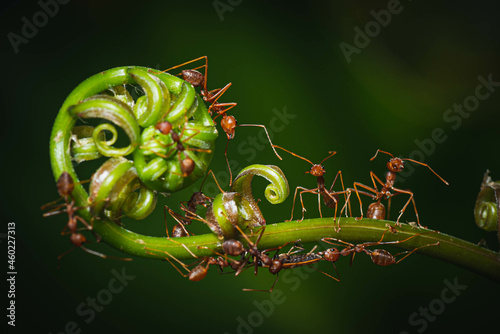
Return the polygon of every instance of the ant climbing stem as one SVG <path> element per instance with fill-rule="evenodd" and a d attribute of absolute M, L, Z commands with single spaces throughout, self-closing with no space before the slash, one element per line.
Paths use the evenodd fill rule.
<path fill-rule="evenodd" d="M 208 111 L 211 115 L 215 113 L 216 115 L 213 119 L 214 123 L 219 116 L 222 116 L 220 124 L 228 139 L 225 150 L 225 157 L 230 175 L 230 187 L 232 184 L 232 170 L 231 170 L 227 153 L 229 141 L 234 138 L 236 127 L 250 126 L 263 128 L 272 147 L 273 145 L 266 127 L 264 125 L 256 124 L 244 124 L 238 125 L 235 117 L 231 115 L 227 115 L 228 111 L 236 106 L 238 104 L 234 102 L 223 103 L 218 101 L 221 96 L 231 87 L 232 83 L 228 83 L 223 88 L 207 91 L 208 56 L 203 56 L 175 66 L 164 71 L 163 72 L 169 71 L 201 60 L 205 60 L 205 64 L 194 69 L 184 70 L 180 73 L 185 81 L 193 85 L 193 87 L 200 87 L 200 92 L 204 101 L 210 104 Z M 273 151 L 280 160 L 282 159 L 273 147 Z M 203 74 L 196 70 L 204 67 L 204 74 Z"/>
<path fill-rule="evenodd" d="M 414 208 L 418 226 L 422 227 L 419 221 L 419 217 L 414 198 L 414 194 L 409 190 L 405 190 L 394 187 L 396 176 L 396 174 L 404 169 L 404 161 L 408 161 L 425 166 L 441 180 L 444 184 L 449 185 L 447 181 L 446 181 L 433 170 L 429 165 L 409 158 L 403 158 L 395 157 L 389 152 L 377 149 L 376 153 L 369 161 L 373 161 L 377 156 L 379 152 L 389 155 L 391 157 L 386 165 L 388 169 L 388 171 L 385 176 L 385 182 L 375 175 L 374 171 L 370 171 L 370 177 L 373 184 L 373 188 L 358 182 L 354 182 L 354 189 L 349 189 L 355 191 L 359 201 L 361 214 L 360 219 L 364 218 L 363 217 L 362 201 L 359 195 L 361 194 L 372 197 L 372 199 L 376 201 L 369 206 L 367 217 L 374 219 L 385 219 L 385 209 L 380 200 L 385 199 L 388 201 L 388 209 L 390 209 L 391 198 L 399 194 L 405 194 L 409 195 L 409 199 L 400 211 L 399 215 L 396 222 L 399 226 L 399 221 L 402 215 L 405 211 L 410 202 L 412 202 Z M 377 187 L 377 181 L 382 187 L 379 191 Z M 358 187 L 367 190 L 368 192 L 359 190 Z"/>
<path fill-rule="evenodd" d="M 183 70 L 177 75 L 182 75 L 183 79 L 194 87 L 200 87 L 201 96 L 204 101 L 210 104 L 209 111 L 211 114 L 212 109 L 222 110 L 223 108 L 226 111 L 237 105 L 233 102 L 229 103 L 218 103 L 217 100 L 220 96 L 222 96 L 231 85 L 231 82 L 222 88 L 215 89 L 210 91 L 207 90 L 208 56 L 202 56 L 162 71 L 162 73 L 202 60 L 205 60 L 205 64 L 191 69 Z M 204 74 L 200 73 L 200 72 L 196 70 L 201 68 L 204 68 Z"/>
<path fill-rule="evenodd" d="M 355 245 L 335 238 L 323 238 L 322 241 L 333 245 L 343 245 L 347 246 L 338 253 L 343 256 L 351 256 L 350 265 L 352 264 L 355 254 L 363 252 L 369 255 L 373 263 L 380 266 L 386 266 L 399 263 L 419 249 L 431 246 L 438 246 L 439 242 L 429 244 L 414 248 L 413 250 L 403 252 L 393 255 L 385 249 L 379 249 L 371 250 L 366 247 L 382 245 L 387 245 L 403 243 L 422 234 L 420 233 L 416 234 L 402 240 L 390 241 L 383 242 L 385 235 L 389 230 L 393 234 L 393 228 L 384 231 L 380 240 L 376 242 L 367 242 Z M 403 257 L 396 261 L 396 257 L 402 254 L 407 254 Z"/>
<path fill-rule="evenodd" d="M 42 210 L 50 210 L 42 215 L 46 217 L 66 212 L 68 216 L 68 221 L 61 233 L 61 235 L 65 235 L 70 234 L 70 241 L 73 247 L 58 256 L 58 267 L 59 269 L 61 259 L 76 248 L 79 248 L 88 253 L 103 258 L 108 258 L 126 261 L 131 261 L 131 258 L 124 258 L 107 255 L 98 252 L 87 248 L 82 245 L 85 243 L 90 243 L 82 233 L 79 233 L 78 222 L 80 222 L 85 226 L 84 230 L 88 230 L 92 232 L 98 241 L 100 241 L 100 237 L 94 233 L 92 225 L 90 224 L 81 217 L 77 215 L 77 211 L 86 208 L 84 207 L 76 207 L 73 199 L 69 199 L 74 189 L 75 184 L 73 178 L 68 172 L 64 171 L 59 177 L 57 183 L 57 187 L 60 198 L 57 200 L 46 204 L 41 207 Z M 64 203 L 54 206 L 60 199 L 64 199 Z"/>
<path fill-rule="evenodd" d="M 205 278 L 207 274 L 210 265 L 217 265 L 220 271 L 227 267 L 230 267 L 235 270 L 241 266 L 241 262 L 227 257 L 227 254 L 221 254 L 203 246 L 198 246 L 199 249 L 208 249 L 218 256 L 217 258 L 209 257 L 205 257 L 199 258 L 193 253 L 183 244 L 182 244 L 189 252 L 193 257 L 199 259 L 191 264 L 187 265 L 166 251 L 162 251 L 167 255 L 165 258 L 183 277 L 187 277 L 191 281 L 199 281 Z M 235 244 L 236 240 L 228 240 L 223 243 L 222 248 L 225 249 L 231 249 L 234 255 L 239 255 L 237 249 L 243 250 L 243 246 L 240 242 L 240 245 Z M 172 261 L 172 260 L 180 264 L 187 272 L 185 275 Z M 188 267 L 192 266 L 197 265 L 193 269 L 189 270 Z M 160 251 L 149 248 L 145 248 L 147 249 L 158 252 Z M 154 253 L 148 252 L 150 254 Z"/>
<path fill-rule="evenodd" d="M 293 220 L 293 215 L 297 192 L 300 188 L 300 195 L 299 195 L 302 208 L 302 217 L 299 221 L 304 220 L 304 214 L 306 210 L 303 201 L 302 194 L 307 193 L 318 194 L 318 207 L 321 219 L 322 218 L 321 201 L 321 197 L 323 197 L 323 201 L 326 206 L 330 208 L 335 208 L 334 220 L 337 220 L 337 212 L 340 194 L 344 194 L 345 203 L 341 210 L 340 215 L 342 215 L 343 210 L 348 206 L 350 191 L 345 189 L 341 170 L 338 171 L 329 190 L 325 189 L 325 183 L 324 174 L 327 172 L 322 164 L 337 153 L 336 151 L 329 151 L 329 155 L 318 164 L 314 164 L 309 160 L 277 145 L 273 145 L 273 147 L 283 150 L 298 158 L 303 160 L 311 164 L 310 170 L 304 173 L 309 174 L 317 178 L 317 187 L 310 189 L 300 186 L 296 187 L 293 202 L 290 221 Z M 343 191 L 334 192 L 333 189 L 339 175 Z M 340 231 L 340 222 L 338 219 L 336 231 Z M 347 215 L 347 209 L 346 211 L 346 217 Z"/>

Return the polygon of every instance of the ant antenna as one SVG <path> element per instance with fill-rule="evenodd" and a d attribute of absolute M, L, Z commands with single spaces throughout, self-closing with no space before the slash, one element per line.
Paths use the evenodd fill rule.
<path fill-rule="evenodd" d="M 338 152 L 335 151 L 329 151 L 329 153 L 330 155 L 323 159 L 319 164 L 322 165 L 324 161 L 325 161 L 333 156 Z"/>
<path fill-rule="evenodd" d="M 314 165 L 314 163 L 313 163 L 309 160 L 292 152 L 277 145 L 272 145 L 273 146 L 271 147 L 278 148 L 287 152 L 296 157 L 308 162 L 312 165 Z"/>
<path fill-rule="evenodd" d="M 373 161 L 375 159 L 379 152 L 384 153 L 391 156 L 393 159 L 394 157 L 394 155 L 386 151 L 385 151 L 378 149 L 377 150 L 375 154 L 370 160 L 371 161 Z"/>
<path fill-rule="evenodd" d="M 450 184 L 439 175 L 427 164 L 411 159 L 407 158 L 403 158 L 402 160 L 407 160 L 424 166 L 428 167 L 430 171 L 436 175 L 441 181 L 447 185 L 449 185 Z"/>

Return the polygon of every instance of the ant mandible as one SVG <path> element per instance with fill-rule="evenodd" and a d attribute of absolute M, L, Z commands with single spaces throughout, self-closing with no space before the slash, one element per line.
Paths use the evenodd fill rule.
<path fill-rule="evenodd" d="M 371 197 L 377 202 L 372 203 L 368 209 L 367 216 L 368 218 L 377 219 L 385 219 L 385 209 L 380 200 L 384 199 L 388 200 L 388 208 L 390 211 L 390 199 L 398 194 L 409 194 L 409 199 L 408 200 L 401 210 L 396 222 L 399 226 L 399 221 L 409 203 L 412 202 L 415 212 L 418 226 L 423 227 L 420 223 L 418 214 L 414 199 L 414 194 L 409 190 L 404 190 L 394 187 L 396 174 L 404 169 L 404 160 L 409 161 L 428 167 L 430 171 L 436 175 L 441 181 L 447 185 L 450 185 L 428 165 L 424 163 L 408 158 L 403 158 L 395 157 L 391 153 L 377 149 L 376 154 L 369 160 L 371 161 L 375 159 L 379 152 L 392 156 L 387 163 L 388 171 L 385 176 L 385 182 L 376 176 L 373 171 L 370 171 L 370 176 L 373 184 L 373 188 L 365 185 L 358 182 L 354 182 L 354 188 L 360 204 L 361 215 L 359 219 L 363 219 L 363 212 L 361 199 L 359 195 L 360 193 Z M 368 190 L 370 192 L 360 191 L 359 192 L 358 187 Z M 383 187 L 379 190 L 378 190 L 376 181 Z"/>

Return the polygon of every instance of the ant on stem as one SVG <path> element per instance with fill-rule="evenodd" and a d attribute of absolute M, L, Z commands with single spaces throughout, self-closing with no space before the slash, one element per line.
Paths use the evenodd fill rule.
<path fill-rule="evenodd" d="M 340 215 L 342 215 L 342 212 L 348 204 L 348 200 L 349 196 L 346 197 L 346 194 L 350 195 L 350 190 L 345 190 L 341 170 L 338 171 L 329 190 L 325 189 L 325 180 L 323 175 L 326 173 L 323 162 L 335 155 L 337 151 L 329 151 L 329 155 L 318 164 L 314 164 L 309 160 L 277 145 L 272 146 L 283 150 L 298 158 L 310 163 L 311 167 L 310 170 L 305 172 L 305 174 L 310 174 L 317 178 L 317 188 L 309 189 L 301 186 L 297 186 L 294 195 L 292 210 L 290 221 L 293 220 L 293 215 L 297 192 L 300 188 L 300 200 L 302 207 L 302 217 L 299 221 L 304 220 L 304 214 L 306 210 L 303 201 L 302 194 L 307 193 L 318 194 L 318 207 L 321 219 L 322 217 L 321 202 L 320 198 L 322 197 L 325 205 L 330 208 L 335 208 L 334 220 L 336 220 L 339 198 L 339 194 L 344 194 L 345 203 L 341 210 Z M 339 175 L 342 186 L 342 191 L 335 192 L 332 190 Z M 337 221 L 337 225 L 336 232 L 340 231 L 340 221 Z"/>
<path fill-rule="evenodd" d="M 216 258 L 212 257 L 203 257 L 191 264 L 187 265 L 166 251 L 162 251 L 168 256 L 164 258 L 184 277 L 186 277 L 191 281 L 199 281 L 205 278 L 207 274 L 210 265 L 217 265 L 218 269 L 222 272 L 223 268 L 230 267 L 234 270 L 238 270 L 243 265 L 242 261 L 235 260 L 227 257 L 227 255 L 237 256 L 245 252 L 243 244 L 236 240 L 227 240 L 222 244 L 222 248 L 227 254 L 221 254 L 212 250 L 217 256 Z M 173 260 L 180 264 L 187 272 L 185 275 L 172 261 Z M 193 257 L 198 258 L 195 254 L 191 252 L 188 248 L 183 245 L 190 253 Z M 189 270 L 188 267 L 192 266 L 197 265 L 193 269 Z M 198 246 L 198 248 L 203 248 L 208 249 L 207 247 Z"/>
<path fill-rule="evenodd" d="M 123 258 L 106 255 L 87 248 L 82 245 L 85 243 L 90 243 L 83 234 L 78 232 L 78 221 L 84 225 L 86 230 L 92 231 L 99 242 L 101 238 L 93 232 L 93 228 L 86 220 L 77 215 L 77 211 L 86 208 L 75 206 L 74 199 L 69 199 L 74 189 L 75 184 L 73 178 L 68 172 L 64 171 L 59 177 L 57 183 L 57 188 L 60 198 L 55 201 L 46 204 L 41 207 L 42 210 L 50 209 L 51 210 L 43 214 L 43 217 L 47 217 L 66 212 L 68 216 L 68 221 L 61 233 L 61 235 L 65 235 L 70 234 L 70 241 L 73 247 L 58 256 L 58 267 L 59 269 L 62 257 L 74 250 L 76 247 L 80 248 L 86 252 L 102 258 L 111 258 L 126 261 L 131 261 L 131 258 Z M 54 206 L 60 199 L 64 200 L 64 203 Z"/>
<path fill-rule="evenodd" d="M 390 211 L 391 198 L 399 194 L 409 194 L 409 199 L 408 200 L 401 210 L 396 222 L 399 226 L 399 221 L 409 203 L 412 202 L 415 212 L 418 226 L 423 227 L 420 223 L 418 214 L 414 199 L 414 194 L 409 190 L 404 190 L 394 187 L 396 173 L 401 172 L 404 168 L 404 161 L 406 160 L 428 167 L 430 171 L 436 175 L 441 181 L 447 185 L 449 185 L 447 181 L 446 181 L 433 170 L 429 165 L 412 159 L 395 157 L 391 153 L 377 149 L 376 153 L 369 161 L 373 161 L 377 156 L 379 152 L 392 156 L 387 163 L 388 171 L 385 176 L 385 182 L 376 176 L 373 171 L 370 171 L 370 176 L 373 184 L 373 188 L 365 185 L 358 182 L 354 182 L 354 188 L 360 204 L 361 215 L 359 219 L 363 219 L 363 212 L 361 199 L 359 195 L 360 193 L 371 197 L 376 201 L 369 206 L 367 214 L 367 218 L 378 219 L 385 219 L 385 208 L 381 202 L 382 198 L 388 200 L 388 210 Z M 370 192 L 360 191 L 359 192 L 358 187 L 368 190 Z M 379 190 L 378 190 L 376 181 L 383 187 Z"/>
<path fill-rule="evenodd" d="M 341 281 L 339 279 L 312 266 L 312 264 L 325 260 L 332 263 L 337 274 L 339 276 L 338 272 L 335 266 L 335 262 L 339 259 L 340 255 L 339 251 L 335 248 L 329 249 L 315 253 L 317 246 L 314 246 L 312 250 L 304 254 L 297 254 L 305 249 L 298 247 L 296 241 L 294 246 L 286 253 L 279 254 L 279 251 L 284 247 L 293 242 L 288 242 L 278 247 L 265 250 L 261 252 L 257 252 L 254 256 L 255 270 L 255 274 L 257 274 L 257 267 L 267 267 L 272 275 L 276 275 L 276 279 L 269 290 L 251 289 L 243 289 L 243 291 L 249 291 L 272 292 L 279 278 L 279 273 L 284 269 L 291 269 L 303 266 L 307 266 L 337 281 Z M 271 259 L 267 253 L 277 250 Z M 299 250 L 294 251 L 295 247 Z"/>
<path fill-rule="evenodd" d="M 397 244 L 405 242 L 420 235 L 420 233 L 411 236 L 402 240 L 382 242 L 387 231 L 392 231 L 392 228 L 384 231 L 380 240 L 376 242 L 367 242 L 355 245 L 335 238 L 323 238 L 322 241 L 333 245 L 348 245 L 338 253 L 343 256 L 351 256 L 350 263 L 352 265 L 355 254 L 363 252 L 370 256 L 373 263 L 380 266 L 386 266 L 394 264 L 397 264 L 419 249 L 430 246 L 438 246 L 439 242 L 434 243 L 421 246 L 409 251 L 402 252 L 395 255 L 392 255 L 389 251 L 382 249 L 377 249 L 371 250 L 366 248 L 371 246 L 386 245 Z M 405 254 L 407 255 L 396 261 L 396 256 L 400 255 Z"/>

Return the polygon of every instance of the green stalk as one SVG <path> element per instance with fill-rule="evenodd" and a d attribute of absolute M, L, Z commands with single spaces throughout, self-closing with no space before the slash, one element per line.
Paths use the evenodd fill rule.
<path fill-rule="evenodd" d="M 397 229 L 397 233 L 386 232 L 383 241 L 390 241 L 403 240 L 410 237 L 416 236 L 406 241 L 392 245 L 401 249 L 410 251 L 419 247 L 439 242 L 439 245 L 426 247 L 417 250 L 416 253 L 427 255 L 459 266 L 500 283 L 500 254 L 449 235 L 427 229 L 418 229 L 406 224 L 397 227 L 394 222 L 368 219 L 357 220 L 356 218 L 340 218 L 340 224 L 341 230 L 338 234 L 334 229 L 336 224 L 332 218 L 316 218 L 300 222 L 294 221 L 267 225 L 258 246 L 259 250 L 282 246 L 287 242 L 299 240 L 303 243 L 314 242 L 320 242 L 322 238 L 330 237 L 354 244 L 366 242 L 378 242 L 387 229 L 389 224 Z M 214 234 L 207 234 L 189 237 L 175 238 L 146 237 L 123 229 L 113 224 L 104 224 L 100 222 L 95 225 L 96 229 L 108 243 L 121 250 L 130 254 L 142 257 L 162 259 L 168 256 L 175 256 L 178 260 L 194 258 L 185 248 L 186 247 L 194 254 L 199 257 L 214 255 L 214 251 L 221 252 L 222 241 Z M 256 232 L 250 239 L 255 241 L 260 232 Z M 333 246 L 323 242 L 326 248 Z"/>

